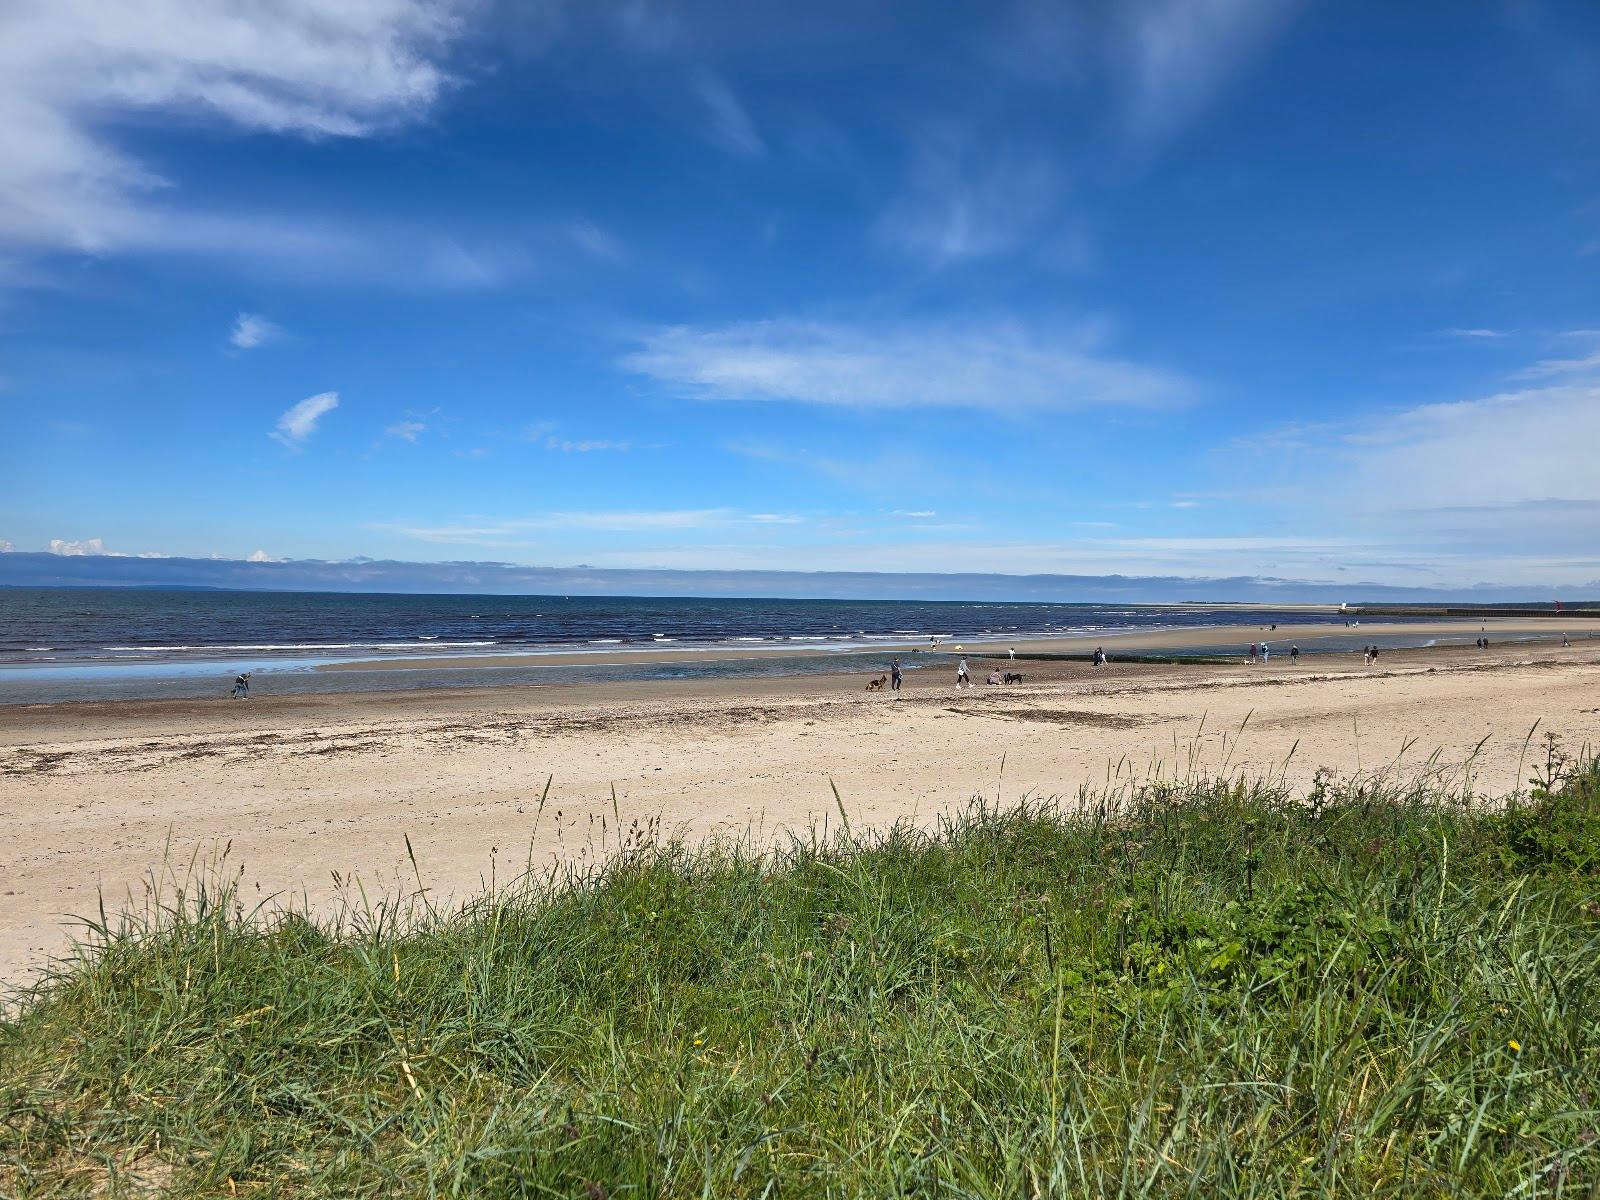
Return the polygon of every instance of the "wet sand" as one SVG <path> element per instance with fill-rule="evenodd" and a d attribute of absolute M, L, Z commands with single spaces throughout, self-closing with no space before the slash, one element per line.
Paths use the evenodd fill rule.
<path fill-rule="evenodd" d="M 1600 744 L 1600 641 L 1578 640 L 1568 650 L 1546 641 L 1385 652 L 1374 668 L 1353 653 L 1203 665 L 1019 661 L 1023 685 L 981 686 L 991 662 L 971 654 L 979 688 L 956 692 L 947 669 L 910 672 L 901 698 L 864 690 L 863 675 L 645 682 L 192 700 L 75 703 L 0 709 L 0 979 L 16 980 L 66 945 L 72 915 L 141 895 L 144 879 L 168 857 L 179 866 L 225 847 L 248 898 L 279 894 L 326 910 L 341 894 L 336 880 L 360 877 L 370 893 L 416 887 L 404 843 L 408 834 L 425 883 L 441 902 L 534 865 L 593 860 L 617 845 L 617 823 L 651 822 L 690 839 L 725 833 L 765 840 L 836 817 L 834 785 L 857 826 L 930 816 L 974 796 L 1070 795 L 1131 772 L 1207 770 L 1282 771 L 1296 784 L 1324 765 L 1344 775 L 1392 765 L 1401 773 L 1432 767 L 1491 796 L 1513 786 L 1534 720 L 1572 749 Z M 1328 636 L 1381 635 L 1380 624 L 1326 627 Z M 1269 636 L 1279 650 L 1316 635 L 1286 627 Z M 1260 626 L 1240 626 L 1217 642 L 1259 639 Z M 1139 648 L 1163 648 L 1146 633 Z"/>
<path fill-rule="evenodd" d="M 1480 621 L 1450 620 L 1396 622 L 1379 620 L 1350 627 L 1339 621 L 1281 626 L 1274 630 L 1258 623 L 1101 633 L 1007 641 L 942 641 L 936 652 L 992 656 L 1013 648 L 1020 654 L 1052 653 L 1082 654 L 1102 645 L 1108 652 L 1171 653 L 1198 646 L 1242 646 L 1265 638 L 1285 653 L 1292 642 L 1308 650 L 1327 640 L 1400 635 L 1419 638 L 1475 635 L 1481 628 L 1492 637 L 1556 636 L 1567 629 L 1579 633 L 1600 623 L 1549 618 L 1505 618 Z M 827 656 L 838 652 L 815 646 L 769 643 L 759 647 L 717 646 L 681 646 L 613 651 L 556 650 L 521 654 L 396 657 L 332 662 L 314 668 L 322 672 L 549 666 L 605 666 Z M 909 654 L 931 652 L 927 640 L 850 645 L 853 653 Z"/>

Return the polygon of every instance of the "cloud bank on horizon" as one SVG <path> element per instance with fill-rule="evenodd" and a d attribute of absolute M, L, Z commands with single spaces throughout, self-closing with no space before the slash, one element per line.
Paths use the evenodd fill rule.
<path fill-rule="evenodd" d="M 0 10 L 0 118 L 15 135 L 0 160 L 1 547 L 76 560 L 254 558 L 258 567 L 365 555 L 405 561 L 583 562 L 607 571 L 746 571 L 1304 580 L 1417 589 L 1580 589 L 1600 579 L 1600 301 L 1592 286 L 1600 181 L 1585 135 L 1599 113 L 1600 9 L 1540 4 L 1436 10 L 1258 0 L 1016 0 L 957 9 L 932 29 L 910 4 L 389 0 L 363 3 L 21 0 Z"/>

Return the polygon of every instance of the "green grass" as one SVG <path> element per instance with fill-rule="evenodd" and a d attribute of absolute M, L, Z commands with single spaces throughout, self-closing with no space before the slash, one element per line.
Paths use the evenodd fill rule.
<path fill-rule="evenodd" d="M 818 834 L 762 856 L 732 845 L 693 849 L 638 837 L 603 870 L 580 879 L 527 880 L 448 914 L 415 899 L 356 912 L 335 926 L 241 909 L 242 896 L 201 876 L 154 915 L 112 918 L 78 959 L 25 995 L 0 1027 L 0 1196 L 175 1194 L 337 1196 L 1596 1196 L 1600 1186 L 1600 770 L 1557 761 L 1503 812 L 1381 782 L 1319 783 L 1308 796 L 1239 780 L 1139 786 L 1108 804 L 974 804 L 934 829 Z"/>

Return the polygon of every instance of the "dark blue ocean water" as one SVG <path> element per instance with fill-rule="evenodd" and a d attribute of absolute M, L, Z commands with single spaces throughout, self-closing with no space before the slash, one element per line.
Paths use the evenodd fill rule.
<path fill-rule="evenodd" d="M 0 663 L 170 661 L 227 654 L 361 658 L 403 654 L 524 652 L 541 648 L 626 649 L 677 643 L 746 645 L 867 644 L 939 637 L 944 640 L 1239 623 L 1241 619 L 1288 624 L 1327 617 L 1292 611 L 1251 614 L 1186 605 L 1168 607 L 903 601 L 461 596 L 22 588 L 0 590 Z"/>
<path fill-rule="evenodd" d="M 257 687 L 300 691 L 692 676 L 708 674 L 764 674 L 871 669 L 892 645 L 1020 640 L 1032 635 L 1096 634 L 1143 628 L 1196 628 L 1196 647 L 1206 645 L 1204 627 L 1245 623 L 1291 625 L 1327 619 L 1327 615 L 1293 610 L 1033 603 L 291 593 L 72 588 L 0 589 L 0 703 L 103 697 L 207 695 L 217 691 L 238 669 L 265 672 Z M 621 651 L 712 645 L 773 650 L 773 656 L 706 662 L 528 666 L 331 673 L 310 670 L 325 661 L 513 655 L 548 650 Z M 828 650 L 826 655 L 798 658 L 787 652 L 803 645 Z"/>

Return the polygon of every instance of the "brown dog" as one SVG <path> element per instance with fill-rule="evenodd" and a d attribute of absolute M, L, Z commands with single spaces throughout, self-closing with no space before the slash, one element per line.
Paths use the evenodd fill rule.
<path fill-rule="evenodd" d="M 887 674 L 869 681 L 866 687 L 866 691 L 878 691 L 882 690 L 886 687 L 888 680 Z"/>

